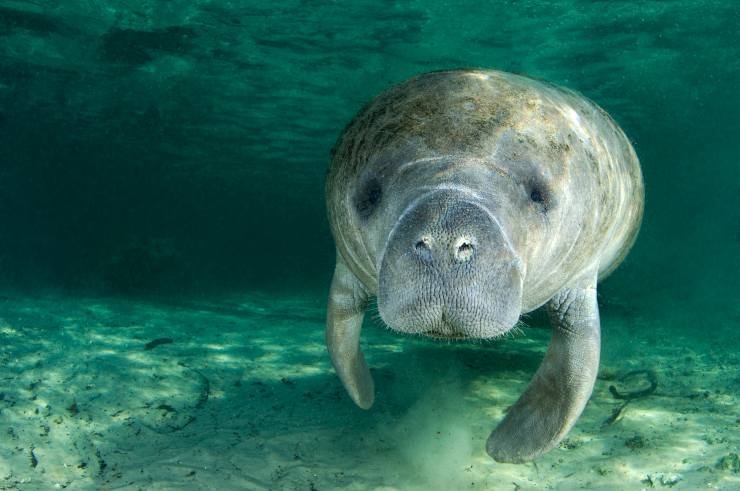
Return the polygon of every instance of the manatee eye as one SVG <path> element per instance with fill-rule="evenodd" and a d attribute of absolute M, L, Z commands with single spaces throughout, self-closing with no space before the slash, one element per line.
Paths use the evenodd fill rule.
<path fill-rule="evenodd" d="M 550 193 L 546 186 L 539 183 L 532 183 L 529 188 L 529 199 L 545 212 L 549 211 L 552 207 L 554 203 Z"/>
<path fill-rule="evenodd" d="M 530 199 L 534 202 L 538 203 L 542 203 L 544 202 L 544 198 L 540 190 L 536 188 L 531 191 L 530 195 Z"/>
<path fill-rule="evenodd" d="M 355 202 L 355 206 L 358 213 L 361 217 L 365 219 L 370 217 L 381 200 L 382 194 L 382 189 L 379 181 L 375 178 L 371 178 L 360 188 L 360 192 L 356 195 Z"/>
<path fill-rule="evenodd" d="M 369 191 L 368 198 L 368 202 L 373 205 L 377 204 L 378 203 L 380 199 L 381 193 L 380 187 L 374 187 Z"/>

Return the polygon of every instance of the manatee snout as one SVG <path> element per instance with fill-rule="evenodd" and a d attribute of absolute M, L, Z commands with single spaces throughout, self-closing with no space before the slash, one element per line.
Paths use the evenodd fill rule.
<path fill-rule="evenodd" d="M 381 318 L 390 328 L 402 332 L 442 338 L 491 338 L 503 334 L 515 325 L 521 312 L 522 280 L 521 261 L 513 249 L 500 222 L 484 203 L 471 197 L 470 193 L 440 190 L 428 193 L 413 202 L 402 212 L 388 236 L 379 271 L 378 307 Z"/>

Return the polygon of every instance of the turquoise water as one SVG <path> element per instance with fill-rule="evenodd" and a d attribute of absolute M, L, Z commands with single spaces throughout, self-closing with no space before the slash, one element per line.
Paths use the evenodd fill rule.
<path fill-rule="evenodd" d="M 0 488 L 45 490 L 56 484 L 73 489 L 482 489 L 637 489 L 647 487 L 738 489 L 738 357 L 740 229 L 738 156 L 740 152 L 740 6 L 732 0 L 612 1 L 401 2 L 93 1 L 0 1 L 0 289 L 4 291 L 0 306 L 0 430 L 11 436 L 0 444 Z M 322 345 L 325 301 L 335 257 L 324 208 L 323 181 L 331 147 L 347 122 L 373 96 L 404 79 L 426 71 L 457 67 L 493 68 L 529 75 L 577 90 L 603 106 L 625 130 L 640 157 L 646 188 L 645 216 L 638 241 L 626 261 L 600 288 L 605 359 L 594 396 L 568 444 L 533 464 L 514 466 L 492 463 L 483 450 L 485 437 L 536 369 L 547 342 L 547 332 L 529 328 L 519 337 L 488 345 L 451 345 L 394 336 L 369 314 L 363 336 L 379 387 L 378 407 L 367 413 L 353 407 L 336 380 Z M 656 395 L 630 403 L 619 422 L 601 427 L 616 405 L 607 387 L 623 374 L 635 369 L 654 369 L 660 378 Z M 146 351 L 145 344 L 160 337 L 174 341 Z"/>

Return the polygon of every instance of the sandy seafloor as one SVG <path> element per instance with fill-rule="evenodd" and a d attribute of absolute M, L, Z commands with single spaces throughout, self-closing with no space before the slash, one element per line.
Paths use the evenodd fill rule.
<path fill-rule="evenodd" d="M 589 406 L 563 445 L 528 465 L 495 464 L 484 452 L 485 438 L 534 373 L 547 344 L 547 330 L 526 328 L 516 336 L 483 345 L 450 344 L 392 334 L 371 321 L 366 324 L 363 343 L 377 383 L 377 401 L 369 412 L 354 407 L 332 371 L 323 343 L 324 299 L 317 297 L 280 298 L 252 293 L 216 301 L 167 301 L 69 297 L 52 293 L 36 296 L 9 294 L 0 298 L 0 489 L 154 489 L 418 490 L 639 489 L 740 489 L 740 357 L 737 352 L 738 310 L 723 322 L 707 321 L 707 326 L 676 327 L 681 314 L 666 315 L 659 323 L 619 305 L 602 305 L 603 348 L 600 375 Z M 620 403 L 608 390 L 612 384 L 622 391 L 639 389 L 647 383 L 640 375 L 622 383 L 618 378 L 633 370 L 654 370 L 659 385 L 653 394 L 631 401 L 614 424 L 603 425 Z M 166 337 L 173 341 L 145 350 L 147 342 Z"/>

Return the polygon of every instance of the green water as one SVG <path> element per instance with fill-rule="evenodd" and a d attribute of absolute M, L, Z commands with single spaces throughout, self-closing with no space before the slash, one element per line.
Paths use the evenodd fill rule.
<path fill-rule="evenodd" d="M 0 260 L 2 375 L 0 425 L 19 435 L 0 452 L 0 489 L 46 489 L 59 482 L 74 490 L 117 486 L 127 489 L 393 489 L 516 489 L 572 489 L 562 479 L 588 490 L 670 486 L 669 473 L 682 475 L 679 485 L 740 489 L 737 467 L 719 462 L 737 449 L 740 240 L 740 4 L 731 0 L 423 2 L 162 0 L 0 1 Z M 600 288 L 605 372 L 575 437 L 587 442 L 604 434 L 599 425 L 610 412 L 609 376 L 645 366 L 659 371 L 663 397 L 648 401 L 601 442 L 554 450 L 539 467 L 497 466 L 485 459 L 484 438 L 537 366 L 548 335 L 536 330 L 494 346 L 443 345 L 393 336 L 367 316 L 368 357 L 390 385 L 371 414 L 355 409 L 340 390 L 322 347 L 323 307 L 335 258 L 324 208 L 323 180 L 331 148 L 343 127 L 368 100 L 389 86 L 425 71 L 460 67 L 495 68 L 541 78 L 579 91 L 604 107 L 625 130 L 640 157 L 646 188 L 645 216 L 638 241 L 624 264 Z M 245 446 L 218 447 L 222 459 L 193 452 L 178 468 L 176 452 L 152 465 L 165 448 L 184 448 L 178 433 L 155 433 L 158 447 L 141 451 L 133 433 L 117 441 L 114 391 L 93 361 L 107 356 L 110 371 L 165 370 L 185 361 L 211 379 L 211 396 L 206 406 L 190 405 L 197 422 L 216 421 L 212 426 L 187 425 L 189 447 L 207 452 L 227 426 Z M 154 403 L 143 388 L 152 379 L 120 376 L 139 408 Z M 83 417 L 87 398 L 106 428 L 79 423 L 67 408 L 77 399 Z M 139 347 L 164 332 L 175 341 L 144 353 Z M 263 382 L 279 401 L 254 405 Z M 64 458 L 80 446 L 109 463 L 101 469 L 97 457 Z M 83 388 L 43 393 L 44 387 L 58 387 L 73 379 Z M 35 420 L 50 405 L 47 416 L 64 415 L 63 425 Z M 96 407 L 86 385 L 94 385 L 107 394 Z M 51 425 L 43 437 L 23 424 Z M 124 407 L 134 424 L 150 417 Z M 644 447 L 622 443 L 637 435 L 646 439 Z M 58 426 L 89 443 L 58 436 Z M 450 389 L 445 396 L 435 395 L 441 379 Z M 304 403 L 289 416 L 274 406 L 290 407 Z M 243 406 L 242 420 L 224 420 Z M 137 458 L 115 464 L 121 451 Z M 647 470 L 638 461 L 667 463 Z M 144 432 L 168 423 L 142 423 Z M 73 377 L 62 369 L 80 364 Z M 602 442 L 616 438 L 618 451 Z M 217 485 L 217 475 L 233 476 Z"/>

